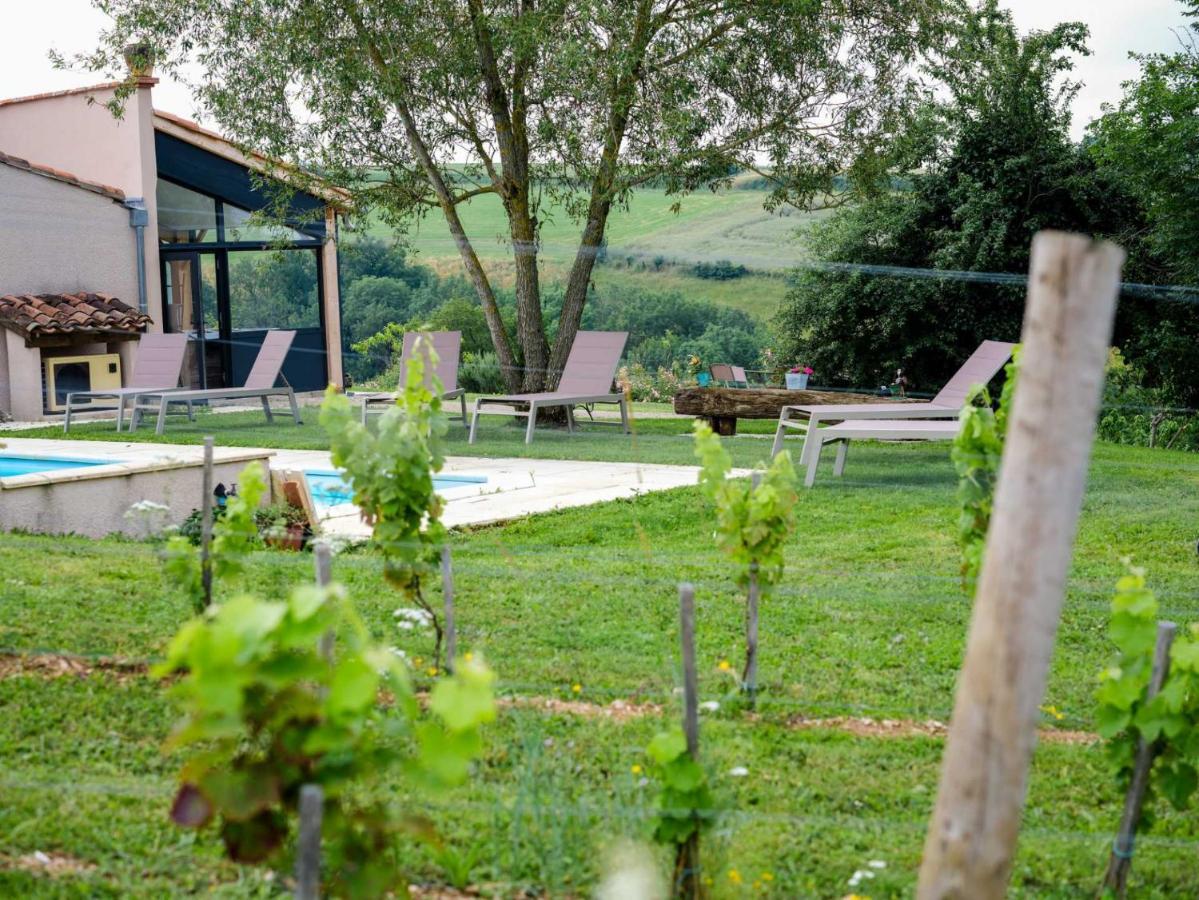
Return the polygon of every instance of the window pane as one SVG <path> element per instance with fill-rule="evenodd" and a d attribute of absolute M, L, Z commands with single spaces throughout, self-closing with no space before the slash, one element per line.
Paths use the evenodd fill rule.
<path fill-rule="evenodd" d="M 298 249 L 293 250 L 231 251 L 229 255 L 229 284 L 231 329 L 235 331 L 287 328 L 320 328 L 316 250 Z"/>
<path fill-rule="evenodd" d="M 311 241 L 316 239 L 297 230 L 280 225 L 251 221 L 252 213 L 227 203 L 223 207 L 224 218 L 225 242 L 256 241 L 277 243 L 284 242 Z"/>
<path fill-rule="evenodd" d="M 214 199 L 159 178 L 156 189 L 159 239 L 163 243 L 190 243 L 213 242 L 217 241 L 217 229 L 216 204 Z"/>

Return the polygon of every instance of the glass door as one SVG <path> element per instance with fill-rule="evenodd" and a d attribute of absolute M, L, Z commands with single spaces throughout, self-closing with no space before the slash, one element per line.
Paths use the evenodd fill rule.
<path fill-rule="evenodd" d="M 209 253 L 189 252 L 162 253 L 163 298 L 166 312 L 165 331 L 186 333 L 189 339 L 185 365 L 185 379 L 188 387 L 206 389 L 227 386 L 226 348 L 221 340 L 221 333 L 215 256 Z"/>

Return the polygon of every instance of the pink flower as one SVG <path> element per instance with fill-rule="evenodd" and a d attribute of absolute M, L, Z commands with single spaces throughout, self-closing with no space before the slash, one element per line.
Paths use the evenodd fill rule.
<path fill-rule="evenodd" d="M 790 369 L 790 374 L 801 374 L 799 373 L 810 375 L 814 373 L 814 369 L 810 367 L 797 365 Z"/>

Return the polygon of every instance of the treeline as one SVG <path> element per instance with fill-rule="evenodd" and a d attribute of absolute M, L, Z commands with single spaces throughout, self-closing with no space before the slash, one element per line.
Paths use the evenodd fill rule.
<path fill-rule="evenodd" d="M 413 262 L 404 248 L 368 237 L 344 244 L 341 254 L 342 320 L 347 372 L 355 383 L 372 380 L 395 380 L 396 346 L 405 331 L 418 328 L 462 331 L 463 385 L 471 390 L 503 390 L 486 320 L 470 286 L 461 276 L 439 277 L 431 268 Z M 679 368 L 687 358 L 695 355 L 706 362 L 724 362 L 751 367 L 756 365 L 769 337 L 765 326 L 745 311 L 726 308 L 673 291 L 653 291 L 617 284 L 593 290 L 583 313 L 583 329 L 629 331 L 625 362 L 651 370 Z M 561 284 L 549 284 L 543 290 L 543 310 L 552 342 L 565 291 Z M 496 296 L 508 328 L 515 328 L 515 300 L 511 290 L 499 290 Z"/>
<path fill-rule="evenodd" d="M 1007 12 L 988 3 L 955 38 L 935 72 L 946 94 L 924 106 L 895 155 L 911 182 L 907 191 L 881 191 L 811 227 L 806 239 L 815 260 L 842 265 L 799 270 L 774 324 L 783 356 L 808 360 L 824 383 L 877 386 L 902 366 L 914 390 L 935 391 L 982 339 L 1018 339 L 1025 291 L 1022 285 L 956 277 L 950 273 L 1027 273 L 1031 238 L 1040 229 L 1060 229 L 1108 237 L 1127 249 L 1126 282 L 1199 284 L 1199 181 L 1190 174 L 1199 155 L 1199 58 L 1193 41 L 1176 54 L 1141 58 L 1141 78 L 1128 84 L 1122 102 L 1092 125 L 1081 144 L 1069 139 L 1071 89 L 1063 82 L 1071 54 L 1085 52 L 1086 28 L 1078 22 L 1021 37 Z M 1199 407 L 1199 305 L 1140 296 L 1122 297 L 1114 341 L 1123 354 L 1100 432 L 1121 439 L 1145 432 L 1153 412 L 1143 407 Z M 946 278 L 905 277 L 904 269 L 945 270 Z M 1199 12 L 1199 0 L 1188 0 L 1191 13 Z"/>

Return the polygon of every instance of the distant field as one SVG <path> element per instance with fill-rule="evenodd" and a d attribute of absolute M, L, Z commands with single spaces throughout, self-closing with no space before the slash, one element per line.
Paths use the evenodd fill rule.
<path fill-rule="evenodd" d="M 822 214 L 801 212 L 788 208 L 771 214 L 763 209 L 766 191 L 732 189 L 677 198 L 657 189 L 637 190 L 626 209 L 614 211 L 609 223 L 607 255 L 612 264 L 598 267 L 595 277 L 596 286 L 631 282 L 649 289 L 674 290 L 723 305 L 744 309 L 764 318 L 772 315 L 786 288 L 782 274 L 805 257 L 798 230 Z M 459 208 L 475 248 L 500 284 L 510 284 L 511 264 L 506 221 L 499 199 L 486 194 Z M 543 278 L 548 284 L 563 278 L 577 246 L 579 226 L 556 204 L 544 210 L 541 256 Z M 420 260 L 444 274 L 460 271 L 457 249 L 442 218 L 435 212 L 413 227 L 408 237 Z M 756 274 L 728 281 L 703 280 L 690 273 L 693 263 L 722 261 L 743 265 Z M 390 234 L 383 225 L 375 225 L 370 232 L 379 238 Z M 671 209 L 676 201 L 682 205 L 677 213 Z"/>

